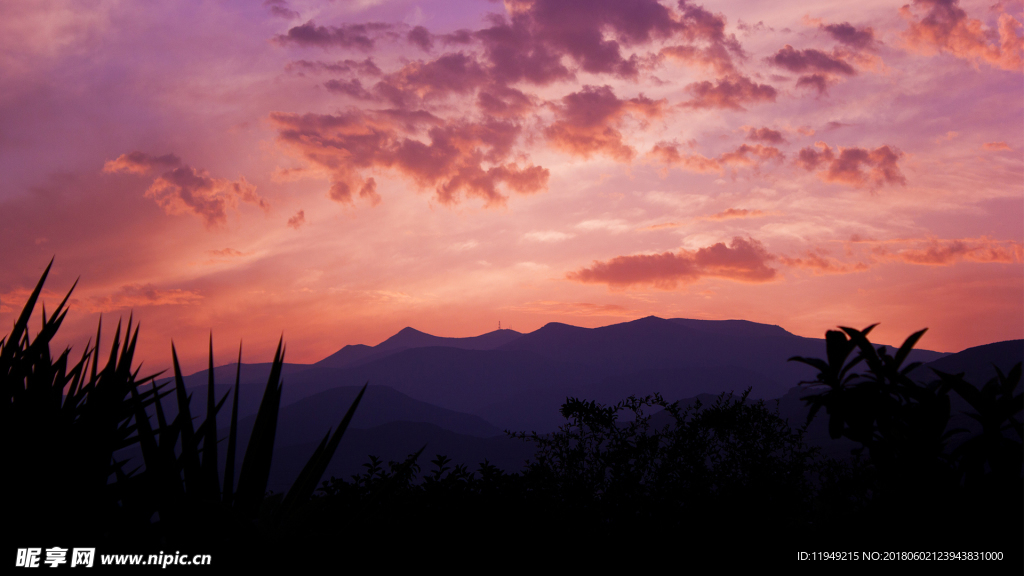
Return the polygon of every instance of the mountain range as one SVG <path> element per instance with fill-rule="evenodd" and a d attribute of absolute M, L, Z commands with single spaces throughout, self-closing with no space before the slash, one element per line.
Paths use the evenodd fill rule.
<path fill-rule="evenodd" d="M 273 482 L 285 482 L 294 477 L 290 460 L 300 466 L 329 428 L 336 425 L 364 382 L 371 384 L 327 474 L 352 475 L 371 453 L 385 461 L 398 460 L 427 444 L 421 466 L 438 453 L 473 466 L 484 458 L 507 469 L 516 469 L 530 454 L 529 446 L 506 437 L 501 430 L 550 432 L 564 422 L 558 408 L 570 396 L 610 404 L 632 395 L 661 394 L 669 402 L 751 388 L 751 399 L 779 400 L 780 413 L 799 426 L 807 418 L 798 384 L 817 376 L 811 367 L 787 360 L 794 356 L 825 357 L 825 340 L 797 336 L 780 327 L 739 320 L 716 321 L 649 317 L 599 328 L 583 328 L 554 322 L 528 334 L 502 329 L 470 338 L 443 338 L 406 328 L 376 346 L 350 345 L 314 364 L 285 364 L 282 374 L 283 387 Z M 913 373 L 921 380 L 933 379 L 929 366 L 948 372 L 965 372 L 968 380 L 978 385 L 994 375 L 993 364 L 1005 371 L 1024 358 L 1024 341 L 1012 341 L 973 348 L 953 355 L 914 349 L 909 360 L 926 364 Z M 269 374 L 270 363 L 241 365 L 240 439 L 246 440 Z M 234 384 L 236 363 L 216 367 L 214 373 L 219 398 Z M 184 379 L 195 398 L 205 398 L 208 373 L 202 370 Z M 193 414 L 205 412 L 205 402 L 193 402 Z"/>

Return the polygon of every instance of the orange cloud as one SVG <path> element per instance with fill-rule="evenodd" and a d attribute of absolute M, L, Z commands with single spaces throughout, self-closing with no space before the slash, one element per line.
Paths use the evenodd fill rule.
<path fill-rule="evenodd" d="M 923 248 L 909 248 L 891 251 L 881 246 L 875 247 L 874 254 L 886 260 L 894 260 L 923 265 L 950 265 L 960 261 L 987 263 L 1020 263 L 1024 258 L 1024 248 L 1020 242 L 1010 241 L 998 241 L 982 237 L 978 239 L 930 240 Z"/>
<path fill-rule="evenodd" d="M 596 261 L 590 266 L 567 274 L 568 279 L 583 283 L 600 283 L 615 287 L 625 287 L 635 285 L 650 285 L 660 289 L 673 289 L 679 284 L 690 284 L 704 277 L 716 277 L 745 282 L 767 282 L 776 278 L 776 270 L 766 264 L 774 258 L 759 241 L 749 238 L 734 237 L 730 244 L 720 243 L 693 251 L 683 249 L 676 253 L 666 252 L 660 254 L 620 256 L 604 262 Z"/>
<path fill-rule="evenodd" d="M 993 151 L 1011 151 L 1012 149 L 1006 142 L 1002 141 L 998 142 L 991 142 L 983 144 L 983 149 Z"/>
<path fill-rule="evenodd" d="M 299 210 L 296 214 L 288 219 L 287 224 L 288 226 L 298 230 L 305 222 L 304 210 Z"/>
<path fill-rule="evenodd" d="M 256 205 L 265 211 L 269 210 L 269 203 L 256 193 L 256 187 L 250 184 L 242 177 L 235 181 L 212 177 L 204 170 L 198 170 L 189 166 L 183 166 L 167 172 L 158 177 L 145 192 L 145 196 L 153 199 L 169 214 L 185 214 L 190 213 L 200 217 L 209 229 L 226 223 L 226 210 L 237 206 L 238 199 Z"/>
<path fill-rule="evenodd" d="M 181 165 L 181 159 L 172 153 L 157 157 L 138 151 L 123 154 L 114 160 L 106 162 L 103 168 L 103 173 L 124 173 L 143 174 L 147 173 L 154 168 L 173 168 Z"/>
<path fill-rule="evenodd" d="M 900 13 L 911 24 L 904 35 L 907 45 L 913 50 L 926 54 L 946 52 L 958 58 L 975 61 L 982 61 L 1005 70 L 1020 71 L 1022 67 L 1022 54 L 1024 50 L 1024 39 L 1020 34 L 1023 25 L 1008 13 L 999 14 L 997 30 L 988 29 L 980 20 L 969 18 L 957 0 L 914 0 L 912 9 L 909 4 L 900 9 Z M 915 10 L 926 12 L 920 19 L 914 14 Z"/>
<path fill-rule="evenodd" d="M 102 171 L 108 173 L 148 174 L 153 168 L 169 169 L 156 178 L 144 195 L 155 200 L 167 214 L 193 214 L 200 217 L 209 229 L 226 223 L 226 210 L 237 206 L 238 200 L 255 205 L 265 211 L 269 211 L 269 203 L 256 193 L 256 187 L 241 177 L 236 181 L 211 177 L 206 171 L 182 164 L 180 158 L 173 154 L 154 156 L 139 151 L 123 154 L 114 160 L 106 162 Z"/>
<path fill-rule="evenodd" d="M 804 256 L 794 258 L 782 256 L 779 257 L 780 262 L 786 266 L 811 270 L 815 275 L 828 274 L 841 274 L 864 271 L 868 269 L 868 265 L 860 262 L 849 264 L 844 263 L 820 253 L 812 251 L 807 251 Z"/>
<path fill-rule="evenodd" d="M 766 216 L 766 212 L 759 210 L 738 209 L 734 208 L 729 208 L 716 214 L 704 217 L 703 219 L 720 221 L 724 220 L 740 218 L 750 218 Z"/>
<path fill-rule="evenodd" d="M 743 144 L 732 151 L 724 153 L 715 158 L 709 158 L 699 154 L 689 154 L 679 151 L 679 145 L 675 143 L 661 142 L 653 147 L 648 156 L 669 166 L 679 166 L 685 169 L 697 172 L 722 172 L 726 166 L 752 166 L 756 168 L 769 161 L 780 161 L 784 159 L 784 154 L 778 149 L 772 146 Z"/>

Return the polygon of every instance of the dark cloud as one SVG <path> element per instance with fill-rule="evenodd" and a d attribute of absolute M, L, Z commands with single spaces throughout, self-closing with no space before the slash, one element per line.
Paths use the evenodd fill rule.
<path fill-rule="evenodd" d="M 567 274 L 567 278 L 578 282 L 607 284 L 612 287 L 625 287 L 635 285 L 650 285 L 662 289 L 674 289 L 680 284 L 690 284 L 704 277 L 715 277 L 744 282 L 767 282 L 776 278 L 776 270 L 767 265 L 774 258 L 758 240 L 735 237 L 728 246 L 724 243 L 719 243 L 693 251 L 685 250 L 649 255 L 620 256 L 604 262 L 596 261 L 590 266 Z"/>
<path fill-rule="evenodd" d="M 299 13 L 289 8 L 286 0 L 267 0 L 262 4 L 268 8 L 270 13 L 277 17 L 288 19 L 295 19 L 300 17 Z"/>
<path fill-rule="evenodd" d="M 200 170 L 186 165 L 165 172 L 155 180 L 145 192 L 145 196 L 153 199 L 167 214 L 181 214 L 190 213 L 200 217 L 209 229 L 226 223 L 226 209 L 236 207 L 239 200 L 258 206 L 265 211 L 269 210 L 269 203 L 256 193 L 256 187 L 242 178 L 235 181 L 212 177 L 204 170 Z"/>
<path fill-rule="evenodd" d="M 668 46 L 661 51 L 661 55 L 689 64 L 713 68 L 719 74 L 733 73 L 735 69 L 733 57 L 745 58 L 745 54 L 735 36 L 725 34 L 726 18 L 720 14 L 713 14 L 702 7 L 691 4 L 684 0 L 678 3 L 682 14 L 680 23 L 682 27 L 679 36 L 691 42 L 687 45 Z"/>
<path fill-rule="evenodd" d="M 466 94 L 489 83 L 490 77 L 487 71 L 473 56 L 459 52 L 446 54 L 429 62 L 417 61 L 409 63 L 395 73 L 385 75 L 374 87 L 375 92 L 398 107 L 405 108 L 415 105 L 424 100 L 442 97 L 452 94 Z"/>
<path fill-rule="evenodd" d="M 479 92 L 477 103 L 481 111 L 491 116 L 505 118 L 522 116 L 534 107 L 531 98 L 519 90 L 499 85 L 495 85 Z"/>
<path fill-rule="evenodd" d="M 278 140 L 313 164 L 328 170 L 333 175 L 329 197 L 343 203 L 351 203 L 356 195 L 372 204 L 379 201 L 374 179 L 362 176 L 368 170 L 392 169 L 406 176 L 422 188 L 433 188 L 439 201 L 446 204 L 457 203 L 463 195 L 483 199 L 487 205 L 503 204 L 507 198 L 499 187 L 522 194 L 536 192 L 547 188 L 548 171 L 544 168 L 510 161 L 515 143 L 521 132 L 520 126 L 512 122 L 493 119 L 481 123 L 463 122 L 444 123 L 428 113 L 393 110 L 388 113 L 354 112 L 336 115 L 273 113 L 271 119 L 278 129 Z M 431 125 L 426 132 L 427 141 L 407 137 L 406 128 Z"/>
<path fill-rule="evenodd" d="M 373 100 L 376 98 L 364 88 L 360 80 L 355 78 L 348 81 L 334 80 L 330 80 L 324 83 L 324 87 L 329 91 L 336 93 L 345 94 L 358 99 L 367 100 Z"/>
<path fill-rule="evenodd" d="M 491 27 L 475 32 L 475 37 L 480 40 L 484 48 L 492 77 L 503 84 L 523 81 L 543 85 L 556 81 L 572 78 L 573 74 L 561 61 L 561 54 L 537 39 L 534 34 L 528 18 L 519 16 L 510 22 L 502 18 L 493 18 Z"/>
<path fill-rule="evenodd" d="M 873 46 L 875 41 L 873 29 L 869 27 L 859 29 L 847 22 L 836 24 L 821 25 L 820 28 L 829 34 L 832 38 L 841 43 L 856 49 L 867 49 Z"/>
<path fill-rule="evenodd" d="M 847 184 L 858 187 L 867 186 L 880 186 L 886 184 L 906 185 L 906 179 L 898 167 L 898 162 L 905 154 L 898 149 L 887 145 L 872 150 L 856 147 L 844 148 L 840 147 L 835 151 L 823 142 L 818 142 L 815 147 L 806 147 L 799 152 L 796 163 L 808 171 L 814 171 L 820 166 L 826 169 L 818 173 L 819 177 L 826 182 Z"/>
<path fill-rule="evenodd" d="M 750 128 L 746 136 L 747 139 L 757 142 L 765 142 L 771 144 L 779 144 L 786 143 L 786 140 L 780 131 L 773 130 L 766 127 L 760 128 Z"/>
<path fill-rule="evenodd" d="M 302 46 L 353 48 L 364 50 L 369 50 L 374 48 L 375 41 L 380 35 L 392 31 L 394 26 L 384 23 L 348 24 L 337 26 L 318 26 L 311 20 L 303 24 L 289 29 L 287 33 L 275 36 L 275 41 L 279 44 L 296 44 Z"/>
<path fill-rule="evenodd" d="M 493 16 L 491 26 L 473 34 L 483 45 L 495 78 L 508 83 L 520 81 L 543 84 L 572 77 L 573 73 L 561 60 L 566 57 L 584 72 L 636 78 L 643 56 L 627 52 L 631 48 L 647 45 L 656 40 L 682 39 L 699 45 L 672 46 L 664 55 L 714 66 L 721 70 L 733 70 L 729 52 L 742 56 L 742 49 L 734 36 L 724 34 L 725 19 L 685 0 L 679 2 L 679 17 L 656 0 L 535 0 L 531 2 L 505 2 L 510 17 Z"/>
<path fill-rule="evenodd" d="M 796 83 L 796 87 L 801 88 L 810 88 L 816 90 L 820 96 L 828 93 L 829 86 L 835 83 L 834 79 L 828 75 L 817 73 L 800 76 Z"/>
<path fill-rule="evenodd" d="M 473 31 L 465 29 L 461 29 L 453 32 L 444 34 L 439 36 L 442 42 L 447 45 L 465 45 L 473 42 Z"/>
<path fill-rule="evenodd" d="M 775 102 L 777 91 L 770 85 L 755 83 L 745 76 L 731 75 L 721 79 L 715 83 L 704 81 L 691 84 L 687 86 L 687 91 L 693 95 L 692 99 L 684 103 L 685 106 L 696 108 L 721 108 L 739 110 L 746 110 L 741 104 L 750 103 Z"/>
<path fill-rule="evenodd" d="M 631 99 L 618 99 L 609 86 L 585 86 L 581 91 L 572 93 L 562 98 L 562 103 L 557 109 L 557 120 L 544 129 L 544 135 L 554 147 L 578 156 L 586 157 L 600 153 L 625 162 L 635 157 L 635 150 L 624 143 L 622 135 L 616 128 L 626 114 L 642 119 L 656 118 L 662 114 L 665 102 L 652 100 L 642 95 Z"/>
<path fill-rule="evenodd" d="M 416 26 L 408 33 L 406 37 L 409 42 L 420 47 L 423 50 L 429 52 L 433 46 L 433 38 L 431 33 L 423 26 Z"/>
<path fill-rule="evenodd" d="M 856 71 L 851 65 L 840 58 L 815 49 L 796 50 L 791 45 L 786 45 L 774 55 L 768 58 L 770 62 L 791 72 L 797 73 L 814 72 L 852 76 L 856 75 Z"/>

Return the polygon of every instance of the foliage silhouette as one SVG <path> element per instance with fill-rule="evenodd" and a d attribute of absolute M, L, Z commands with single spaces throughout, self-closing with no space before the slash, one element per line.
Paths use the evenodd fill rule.
<path fill-rule="evenodd" d="M 286 528 L 296 513 L 311 497 L 364 393 L 365 385 L 335 430 L 326 435 L 282 501 L 265 499 L 282 387 L 280 376 L 284 357 L 283 340 L 279 343 L 259 412 L 235 484 L 235 468 L 241 352 L 235 382 L 223 484 L 218 469 L 216 416 L 229 394 L 216 401 L 211 336 L 206 417 L 195 427 L 176 352 L 172 343 L 174 397 L 178 415 L 168 423 L 162 400 L 171 394 L 155 375 L 139 378 L 132 365 L 139 327 L 130 320 L 123 336 L 119 322 L 106 366 L 99 370 L 101 329 L 97 328 L 96 345 L 88 344 L 79 362 L 69 366 L 70 348 L 55 359 L 50 356 L 50 344 L 66 316 L 69 293 L 49 317 L 43 308 L 41 330 L 31 339 L 27 327 L 50 269 L 52 260 L 31 294 L 11 333 L 0 341 L 0 376 L 5 397 L 0 409 L 0 418 L 5 440 L 0 458 L 18 472 L 4 475 L 5 519 L 19 527 L 19 542 L 39 546 L 38 538 L 60 539 L 88 533 L 111 545 L 154 546 L 159 543 L 199 546 L 250 546 Z M 135 446 L 141 453 L 143 465 L 130 470 L 114 457 Z"/>
<path fill-rule="evenodd" d="M 876 523 L 883 532 L 894 535 L 910 533 L 931 545 L 939 538 L 947 540 L 955 533 L 963 545 L 962 526 L 978 526 L 970 537 L 983 542 L 1004 541 L 1020 543 L 1024 487 L 1022 428 L 1018 416 L 1024 409 L 1024 396 L 1015 393 L 1021 378 L 1020 362 L 1006 376 L 996 367 L 997 376 L 979 389 L 963 380 L 963 374 L 951 375 L 936 371 L 939 380 L 919 384 L 909 376 L 920 363 L 903 364 L 925 330 L 910 335 L 893 356 L 883 347 L 874 347 L 867 338 L 874 325 L 862 330 L 845 327 L 826 333 L 827 360 L 798 357 L 790 358 L 818 369 L 817 379 L 807 382 L 818 392 L 804 398 L 810 408 L 808 423 L 824 407 L 831 438 L 845 437 L 858 442 L 867 453 L 866 470 L 860 489 L 869 506 L 863 520 Z M 970 415 L 981 424 L 982 431 L 950 451 L 949 446 L 968 431 L 950 428 L 951 406 L 950 389 L 964 399 L 976 412 Z M 847 526 L 852 532 L 862 531 L 863 526 Z"/>

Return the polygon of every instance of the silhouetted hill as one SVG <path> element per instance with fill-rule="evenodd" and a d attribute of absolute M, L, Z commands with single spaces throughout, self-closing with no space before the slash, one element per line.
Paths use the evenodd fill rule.
<path fill-rule="evenodd" d="M 491 350 L 521 337 L 521 333 L 507 329 L 497 330 L 475 337 L 458 338 L 438 337 L 416 330 L 410 327 L 406 327 L 377 346 L 371 347 L 363 345 L 347 346 L 314 365 L 321 367 L 345 367 L 365 362 L 408 349 L 427 347 L 444 347 L 471 350 Z"/>
<path fill-rule="evenodd" d="M 793 356 L 824 357 L 824 340 L 796 336 L 779 327 L 740 320 L 712 321 L 649 317 L 594 329 L 551 323 L 527 335 L 504 329 L 472 338 L 439 338 L 407 327 L 378 346 L 348 346 L 315 365 L 289 365 L 285 372 L 282 402 L 285 406 L 337 386 L 359 386 L 367 382 L 392 388 L 414 399 L 446 409 L 475 414 L 503 429 L 549 431 L 561 422 L 557 408 L 571 395 L 611 404 L 630 395 L 661 393 L 670 400 L 723 391 L 751 389 L 752 398 L 779 398 L 795 384 L 815 376 L 806 366 L 786 361 Z M 254 414 L 266 377 L 266 365 L 243 365 L 243 389 L 258 383 L 260 392 L 242 394 L 240 414 Z M 941 353 L 915 350 L 910 359 L 927 362 L 941 358 Z M 201 372 L 186 379 L 190 387 L 199 393 L 207 377 Z M 233 380 L 234 372 L 229 365 L 217 370 L 219 383 L 226 385 Z"/>
<path fill-rule="evenodd" d="M 1010 340 L 969 348 L 930 362 L 915 371 L 912 375 L 924 379 L 932 379 L 936 377 L 932 369 L 951 374 L 963 373 L 965 379 L 979 387 L 990 379 L 996 376 L 994 366 L 999 368 L 1005 375 L 1017 362 L 1024 362 L 1024 340 Z"/>

